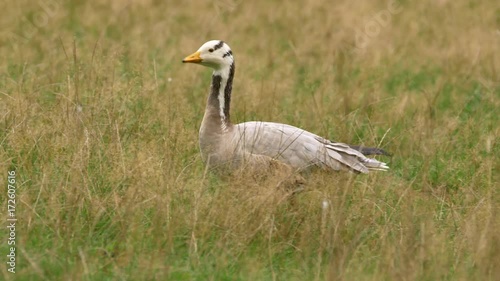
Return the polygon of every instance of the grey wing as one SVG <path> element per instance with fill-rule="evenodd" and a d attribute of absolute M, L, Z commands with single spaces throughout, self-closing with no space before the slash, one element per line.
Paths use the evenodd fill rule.
<path fill-rule="evenodd" d="M 309 132 L 290 125 L 268 122 L 247 122 L 235 125 L 235 130 L 234 141 L 238 150 L 257 155 L 265 155 L 286 163 L 293 167 L 302 169 L 311 166 L 319 166 L 335 170 L 342 170 L 349 169 L 357 172 L 368 173 L 369 170 L 388 170 L 386 164 L 377 160 L 365 157 L 362 153 L 349 147 L 348 145 L 340 143 L 334 143 Z"/>

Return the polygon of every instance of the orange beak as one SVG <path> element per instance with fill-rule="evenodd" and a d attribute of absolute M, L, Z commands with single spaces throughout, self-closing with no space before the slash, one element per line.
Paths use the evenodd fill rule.
<path fill-rule="evenodd" d="M 200 52 L 196 52 L 186 57 L 181 61 L 184 63 L 198 63 L 202 62 L 202 60 L 200 56 Z"/>

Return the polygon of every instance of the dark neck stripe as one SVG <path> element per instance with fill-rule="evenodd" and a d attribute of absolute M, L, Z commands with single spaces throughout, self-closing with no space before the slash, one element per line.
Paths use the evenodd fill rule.
<path fill-rule="evenodd" d="M 219 75 L 213 75 L 212 77 L 211 90 L 210 97 L 212 98 L 216 98 L 213 100 L 217 100 L 221 85 L 222 77 Z M 217 108 L 219 108 L 218 104 L 217 103 Z"/>
<path fill-rule="evenodd" d="M 224 90 L 224 99 L 225 103 L 224 108 L 224 114 L 226 117 L 226 119 L 229 123 L 230 111 L 230 104 L 231 98 L 232 86 L 235 70 L 235 66 L 234 62 L 233 62 L 230 67 L 229 75 L 227 81 L 227 83 Z"/>
<path fill-rule="evenodd" d="M 223 41 L 218 41 L 220 42 L 216 45 L 215 45 L 213 49 L 214 49 L 214 51 L 222 47 L 224 43 Z"/>

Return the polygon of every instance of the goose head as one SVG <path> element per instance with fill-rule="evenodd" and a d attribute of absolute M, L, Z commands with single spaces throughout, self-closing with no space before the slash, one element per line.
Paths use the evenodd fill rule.
<path fill-rule="evenodd" d="M 205 43 L 194 53 L 190 55 L 183 59 L 182 63 L 194 63 L 199 64 L 210 67 L 216 70 L 224 68 L 229 68 L 234 61 L 230 47 L 224 42 L 220 40 L 212 40 Z"/>

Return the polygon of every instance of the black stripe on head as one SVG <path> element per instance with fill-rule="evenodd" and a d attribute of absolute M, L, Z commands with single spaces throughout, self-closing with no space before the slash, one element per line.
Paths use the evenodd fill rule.
<path fill-rule="evenodd" d="M 230 50 L 224 54 L 223 57 L 224 58 L 228 56 L 232 55 L 232 51 Z"/>
<path fill-rule="evenodd" d="M 221 39 L 221 41 L 219 41 L 219 43 L 215 45 L 213 49 L 214 49 L 214 51 L 220 48 L 224 45 L 224 43 Z"/>

